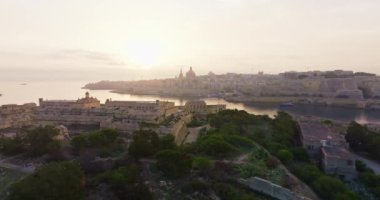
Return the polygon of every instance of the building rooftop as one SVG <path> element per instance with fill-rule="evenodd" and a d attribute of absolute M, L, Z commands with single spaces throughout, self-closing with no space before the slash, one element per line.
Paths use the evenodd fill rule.
<path fill-rule="evenodd" d="M 333 131 L 325 125 L 319 122 L 310 122 L 301 121 L 299 124 L 303 138 L 307 140 L 316 140 L 320 141 L 322 140 L 337 141 L 341 141 L 345 139 L 340 134 Z"/>
<path fill-rule="evenodd" d="M 353 156 L 347 149 L 340 147 L 335 147 L 325 146 L 321 149 L 323 153 L 323 154 L 328 157 L 333 157 L 345 159 L 349 159 Z"/>
<path fill-rule="evenodd" d="M 44 100 L 44 102 L 59 103 L 74 103 L 78 101 L 76 100 Z"/>
<path fill-rule="evenodd" d="M 125 101 L 119 100 L 113 101 L 115 100 L 109 100 L 111 101 L 107 101 L 107 103 L 118 103 L 122 104 L 120 103 L 131 104 L 155 104 L 160 101 Z"/>
<path fill-rule="evenodd" d="M 206 105 L 206 102 L 202 100 L 194 101 L 196 100 L 192 101 L 187 101 L 185 105 Z"/>

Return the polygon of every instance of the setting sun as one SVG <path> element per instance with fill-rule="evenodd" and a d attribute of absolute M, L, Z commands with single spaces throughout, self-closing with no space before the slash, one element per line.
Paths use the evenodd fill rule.
<path fill-rule="evenodd" d="M 126 57 L 132 64 L 140 66 L 142 68 L 150 68 L 158 62 L 161 52 L 161 45 L 156 42 L 144 41 L 137 41 L 133 43 L 129 45 L 128 44 Z"/>

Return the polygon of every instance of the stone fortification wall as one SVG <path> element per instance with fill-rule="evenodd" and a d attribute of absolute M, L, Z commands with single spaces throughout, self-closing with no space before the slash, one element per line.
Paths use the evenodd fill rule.
<path fill-rule="evenodd" d="M 189 131 L 187 128 L 186 124 L 190 123 L 190 120 L 191 122 L 193 116 L 190 114 L 185 116 L 175 124 L 174 125 L 172 129 L 172 134 L 174 135 L 175 139 L 175 143 L 178 145 L 182 144 L 186 137 L 189 132 Z"/>
<path fill-rule="evenodd" d="M 352 97 L 358 98 L 363 97 L 362 93 L 359 89 L 358 91 L 358 86 L 354 78 L 328 78 L 322 80 L 321 85 L 320 91 L 326 96 L 330 96 L 334 97 L 340 94 L 340 93 L 344 93 L 344 95 L 348 95 L 349 97 L 354 96 Z"/>
<path fill-rule="evenodd" d="M 103 128 L 108 128 L 117 129 L 124 132 L 130 132 L 130 133 L 136 130 L 140 129 L 140 127 L 138 123 L 118 121 L 106 120 L 108 121 L 102 121 L 100 124 L 100 128 L 105 129 Z"/>
<path fill-rule="evenodd" d="M 247 180 L 240 180 L 241 183 L 247 186 L 253 190 L 257 192 L 259 192 L 280 200 L 311 200 L 310 198 L 304 197 L 293 192 L 288 189 L 278 185 L 274 184 L 267 180 L 256 177 L 252 177 Z"/>
<path fill-rule="evenodd" d="M 85 116 L 77 115 L 49 115 L 51 114 L 46 115 L 38 114 L 40 115 L 36 115 L 34 120 L 36 125 L 45 125 L 49 124 L 54 125 L 72 125 L 76 124 L 81 125 L 99 125 L 100 127 L 100 122 L 101 122 L 108 119 L 110 117 L 106 116 L 93 116 L 83 115 Z"/>
<path fill-rule="evenodd" d="M 0 129 L 11 128 L 18 128 L 24 126 L 28 126 L 32 124 L 34 115 L 34 112 L 36 108 L 36 104 L 32 103 L 27 103 L 29 104 L 17 105 L 13 104 L 9 105 L 4 105 L 0 107 Z"/>

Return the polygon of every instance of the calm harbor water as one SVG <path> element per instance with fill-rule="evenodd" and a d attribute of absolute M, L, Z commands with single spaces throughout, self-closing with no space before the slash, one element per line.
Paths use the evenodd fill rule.
<path fill-rule="evenodd" d="M 39 98 L 42 98 L 50 100 L 69 100 L 81 98 L 87 90 L 80 88 L 88 82 L 29 82 L 25 84 L 17 82 L 0 82 L 0 105 L 9 104 L 20 104 L 33 102 L 37 103 Z M 263 105 L 251 104 L 247 105 L 240 103 L 233 103 L 227 102 L 222 99 L 206 98 L 205 101 L 209 104 L 226 104 L 228 109 L 234 109 L 245 110 L 250 113 L 255 114 L 259 114 L 272 116 L 276 114 L 279 109 L 286 111 L 293 114 L 302 115 L 310 115 L 328 119 L 347 121 L 355 120 L 361 123 L 373 123 L 380 124 L 380 111 L 366 111 L 357 109 L 330 107 L 325 107 L 306 105 L 300 105 L 289 107 L 280 108 L 276 105 Z M 114 100 L 126 100 L 149 101 L 161 100 L 164 101 L 172 101 L 176 103 L 176 105 L 184 105 L 188 99 L 170 98 L 155 96 L 120 94 L 112 93 L 106 90 L 96 90 L 94 91 L 90 91 L 91 96 L 98 98 L 102 102 L 104 103 L 106 99 L 110 98 Z"/>

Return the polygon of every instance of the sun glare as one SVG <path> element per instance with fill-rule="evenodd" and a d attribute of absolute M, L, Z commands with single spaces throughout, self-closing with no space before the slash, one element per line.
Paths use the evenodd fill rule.
<path fill-rule="evenodd" d="M 157 64 L 159 57 L 161 49 L 161 46 L 157 43 L 144 41 L 142 42 L 136 42 L 130 45 L 128 45 L 127 55 L 126 56 L 127 58 L 132 64 L 137 65 L 142 68 L 150 68 L 154 65 Z"/>

